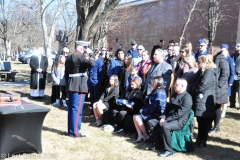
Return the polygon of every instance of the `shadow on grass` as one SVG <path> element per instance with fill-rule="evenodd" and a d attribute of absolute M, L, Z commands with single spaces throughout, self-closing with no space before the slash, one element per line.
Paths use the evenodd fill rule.
<path fill-rule="evenodd" d="M 226 118 L 232 118 L 238 120 L 240 120 L 240 116 L 237 109 L 236 111 L 235 109 L 235 113 L 233 112 L 227 112 L 225 119 Z"/>
<path fill-rule="evenodd" d="M 184 154 L 189 155 L 187 156 L 193 155 L 191 156 L 196 156 L 202 159 L 214 160 L 219 159 L 225 159 L 238 160 L 240 156 L 240 152 L 235 150 L 231 148 L 225 148 L 220 146 L 212 145 L 208 145 L 207 147 L 203 148 L 195 148 L 195 150 L 191 152 L 183 153 Z"/>
<path fill-rule="evenodd" d="M 240 144 L 236 142 L 232 141 L 228 139 L 224 139 L 217 137 L 210 137 L 209 135 L 209 140 L 214 142 L 218 142 L 223 144 L 230 145 L 236 147 L 240 147 Z"/>
<path fill-rule="evenodd" d="M 62 131 L 57 129 L 51 128 L 44 126 L 42 128 L 43 130 L 55 133 L 62 135 L 66 135 L 67 137 L 68 133 L 66 131 Z"/>

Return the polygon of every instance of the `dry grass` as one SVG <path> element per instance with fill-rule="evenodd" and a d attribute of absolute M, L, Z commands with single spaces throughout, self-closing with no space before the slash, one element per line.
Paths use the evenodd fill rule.
<path fill-rule="evenodd" d="M 114 159 L 119 160 L 127 160 L 131 159 L 135 160 L 139 160 L 143 159 L 148 160 L 159 159 L 157 152 L 153 152 L 144 150 L 148 144 L 146 143 L 134 144 L 135 135 L 127 135 L 124 133 L 117 135 L 113 135 L 103 131 L 102 130 L 91 125 L 94 121 L 93 117 L 83 117 L 82 133 L 88 136 L 84 139 L 76 138 L 71 138 L 67 136 L 67 110 L 62 107 L 57 108 L 53 107 L 49 104 L 51 91 L 51 84 L 47 84 L 46 95 L 45 100 L 37 101 L 32 101 L 33 102 L 51 109 L 51 110 L 47 115 L 44 121 L 42 135 L 42 147 L 43 151 L 42 155 L 33 154 L 29 154 L 24 159 L 33 159 L 32 156 L 40 156 L 36 159 L 66 159 L 77 160 L 81 159 L 88 160 L 94 159 L 106 160 L 110 160 Z M 240 155 L 240 135 L 239 131 L 240 125 L 239 121 L 240 117 L 238 111 L 234 109 L 228 109 L 226 118 L 221 120 L 221 132 L 213 134 L 211 134 L 208 143 L 208 147 L 201 149 L 196 148 L 195 151 L 188 153 L 176 153 L 172 156 L 164 159 L 176 159 L 180 160 L 193 159 L 205 159 L 209 160 L 224 159 L 230 160 L 231 159 L 239 159 Z M 30 69 L 28 65 L 17 62 L 12 62 L 12 69 L 17 69 L 20 73 L 17 74 L 16 81 L 25 80 L 29 78 Z M 22 94 L 23 97 L 29 96 L 29 84 L 22 87 L 12 86 L 4 86 L 3 88 L 0 81 L 1 89 L 5 89 L 18 92 Z M 84 114 L 86 114 L 90 111 L 88 107 L 85 107 Z M 22 98 L 30 102 L 27 98 Z"/>

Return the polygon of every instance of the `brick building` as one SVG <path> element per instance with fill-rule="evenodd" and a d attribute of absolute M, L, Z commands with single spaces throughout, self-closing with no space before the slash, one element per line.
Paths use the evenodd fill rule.
<path fill-rule="evenodd" d="M 130 41 L 134 39 L 139 44 L 143 44 L 147 50 L 151 51 L 153 45 L 158 44 L 160 39 L 164 39 L 166 41 L 165 46 L 166 47 L 169 40 L 173 39 L 174 40 L 179 41 L 179 37 L 182 31 L 183 26 L 185 22 L 185 19 L 188 14 L 186 7 L 191 0 L 129 0 L 129 2 L 121 5 L 123 7 L 127 7 L 131 6 L 132 13 L 132 17 L 126 21 L 122 24 L 121 30 L 116 30 L 112 31 L 108 37 L 108 41 L 109 47 L 115 51 L 121 43 L 126 52 L 130 47 Z M 223 43 L 227 43 L 230 47 L 231 52 L 236 44 L 237 35 L 238 27 L 238 22 L 240 28 L 240 19 L 239 14 L 240 0 L 222 0 L 221 5 L 221 9 L 226 16 L 223 19 L 218 26 L 216 36 L 213 45 L 220 45 Z M 199 10 L 194 11 L 192 20 L 189 24 L 184 36 L 183 44 L 189 41 L 193 43 L 193 50 L 197 51 L 198 43 L 198 39 L 203 38 L 207 38 L 207 20 L 203 18 L 203 16 L 207 9 L 207 5 L 203 2 L 202 2 L 195 7 Z M 240 39 L 240 33 L 238 33 L 239 37 Z"/>

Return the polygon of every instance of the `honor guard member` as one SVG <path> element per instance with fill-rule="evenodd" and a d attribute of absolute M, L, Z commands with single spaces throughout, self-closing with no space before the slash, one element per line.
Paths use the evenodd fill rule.
<path fill-rule="evenodd" d="M 92 67 L 96 64 L 95 63 L 94 59 L 90 58 L 89 58 L 83 53 L 88 51 L 90 49 L 85 47 L 90 44 L 90 42 L 82 41 L 76 41 L 76 48 L 74 53 L 68 56 L 68 58 L 66 61 L 66 75 L 67 73 L 69 80 L 68 78 L 67 88 L 69 96 L 68 113 L 68 135 L 71 137 L 79 137 L 81 138 L 86 137 L 80 133 L 82 118 L 82 111 L 84 106 L 85 96 L 88 92 L 87 79 L 87 68 Z"/>

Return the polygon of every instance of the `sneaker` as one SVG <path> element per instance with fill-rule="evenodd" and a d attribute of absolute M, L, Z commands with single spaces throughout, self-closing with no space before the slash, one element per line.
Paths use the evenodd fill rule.
<path fill-rule="evenodd" d="M 63 107 L 68 107 L 66 103 L 65 104 L 64 102 Z"/>
<path fill-rule="evenodd" d="M 55 102 L 56 103 L 51 104 L 56 107 L 60 107 L 60 104 Z"/>
<path fill-rule="evenodd" d="M 123 128 L 119 128 L 117 127 L 115 128 L 113 133 L 116 134 L 114 133 L 119 133 L 123 131 Z"/>

